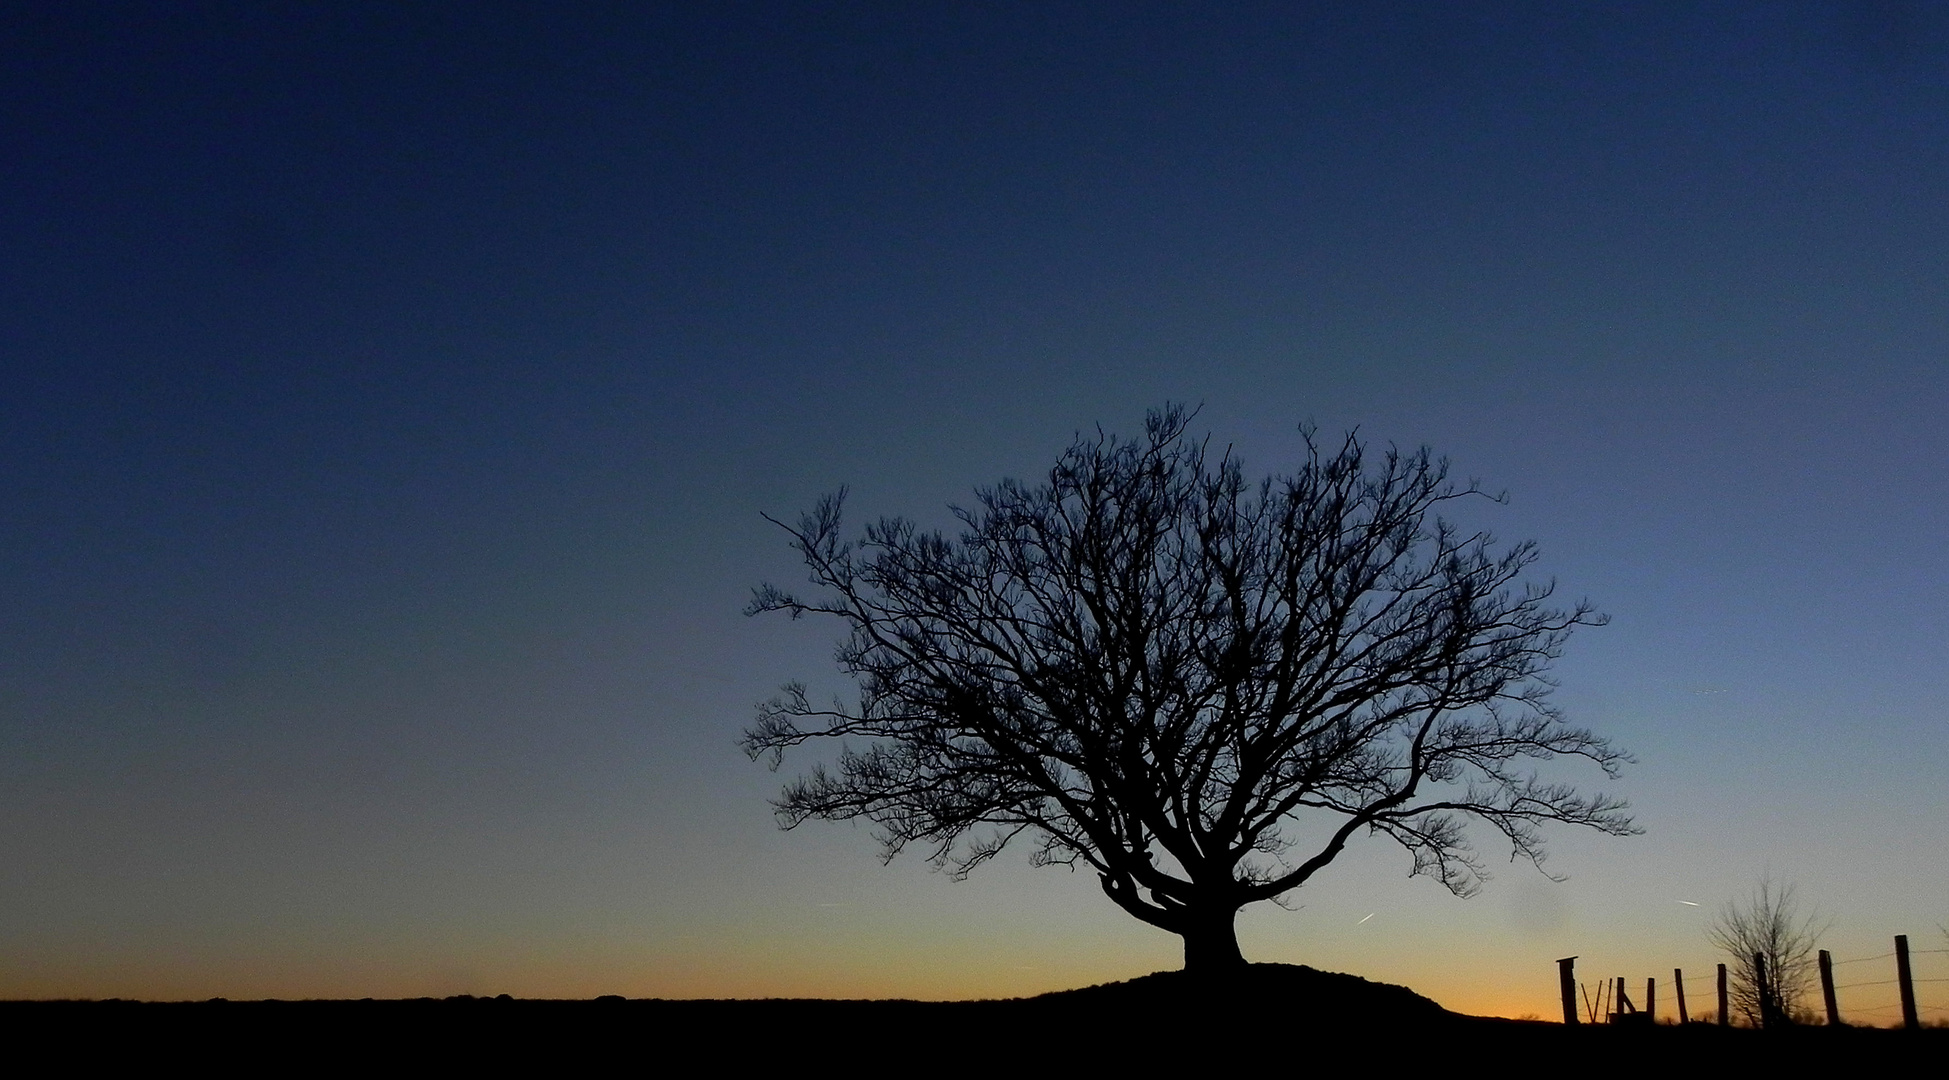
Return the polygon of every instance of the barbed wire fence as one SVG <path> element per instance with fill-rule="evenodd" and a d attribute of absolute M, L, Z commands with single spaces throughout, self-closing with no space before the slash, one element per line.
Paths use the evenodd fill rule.
<path fill-rule="evenodd" d="M 1949 948 L 1909 948 L 1905 934 L 1896 936 L 1896 949 L 1872 955 L 1836 958 L 1821 949 L 1821 983 L 1812 1008 L 1803 1008 L 1787 1019 L 1802 1023 L 1836 1022 L 1856 1026 L 1949 1026 Z M 1633 981 L 1623 977 L 1608 977 L 1591 984 L 1575 979 L 1573 956 L 1558 961 L 1565 1023 L 1631 1023 L 1730 1022 L 1727 980 L 1727 965 L 1716 963 L 1712 974 L 1686 974 L 1682 968 L 1674 968 L 1669 979 L 1654 976 Z"/>
<path fill-rule="evenodd" d="M 1899 970 L 1894 978 L 1867 978 L 1844 982 L 1836 981 L 1832 987 L 1838 999 L 1841 991 L 1854 990 L 1860 992 L 1842 1002 L 1839 1011 L 1844 1022 L 1851 1016 L 1865 1017 L 1867 1023 L 1882 1026 L 1905 1019 L 1904 1005 L 1901 1000 L 1884 1000 L 1891 994 L 1900 996 L 1902 980 Z M 1911 990 L 1914 1011 L 1922 1022 L 1949 1020 L 1949 991 L 1938 989 L 1949 982 L 1949 974 L 1918 977 L 1912 973 L 1907 980 L 1911 987 L 1927 986 L 1934 992 Z M 1899 959 L 1898 950 L 1876 955 L 1832 960 L 1831 967 L 1886 962 Z M 1949 957 L 1949 948 L 1917 949 L 1906 949 L 1912 968 L 1917 957 Z M 1923 963 L 1924 970 L 1949 971 L 1949 959 Z M 1874 969 L 1862 969 L 1864 975 Z"/>

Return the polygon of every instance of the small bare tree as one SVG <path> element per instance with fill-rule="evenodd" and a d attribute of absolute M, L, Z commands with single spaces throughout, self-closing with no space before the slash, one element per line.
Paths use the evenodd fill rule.
<path fill-rule="evenodd" d="M 1795 888 L 1791 883 L 1778 883 L 1769 875 L 1763 876 L 1746 902 L 1729 902 L 1706 932 L 1712 944 L 1730 954 L 1730 1004 L 1756 1026 L 1772 1026 L 1792 1021 L 1801 1011 L 1815 975 L 1817 943 L 1825 928 L 1811 915 L 1801 916 Z"/>

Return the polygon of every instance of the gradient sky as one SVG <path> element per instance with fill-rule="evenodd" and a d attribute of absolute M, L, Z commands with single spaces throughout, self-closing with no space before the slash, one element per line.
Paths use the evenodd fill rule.
<path fill-rule="evenodd" d="M 756 702 L 793 677 L 836 691 L 835 625 L 742 616 L 752 585 L 802 578 L 775 517 L 848 483 L 854 512 L 938 523 L 980 483 L 1041 474 L 1080 428 L 1136 432 L 1148 407 L 1185 400 L 1259 472 L 1292 467 L 1298 422 L 1436 450 L 1512 500 L 1469 521 L 1542 546 L 1541 571 L 1615 620 L 1577 634 L 1557 668 L 1560 706 L 1640 759 L 1615 785 L 1568 765 L 1555 774 L 1631 799 L 1643 837 L 1554 836 L 1556 882 L 1506 863 L 1479 897 L 1457 901 L 1380 841 L 1357 846 L 1294 899 L 1241 917 L 1246 954 L 1399 981 L 1466 1011 L 1553 1014 L 1556 957 L 1579 953 L 1585 979 L 1711 968 L 1703 922 L 1770 869 L 1827 918 L 1839 957 L 1949 939 L 1949 399 L 1949 8 L 1894 3 L 1080 6 L 6 4 L 0 28 L 0 997 L 1016 995 L 1175 968 L 1179 943 L 1110 907 L 1091 879 L 1005 857 L 958 885 L 909 858 L 881 868 L 867 829 L 825 824 L 779 833 L 766 802 L 782 781 L 734 748 Z"/>

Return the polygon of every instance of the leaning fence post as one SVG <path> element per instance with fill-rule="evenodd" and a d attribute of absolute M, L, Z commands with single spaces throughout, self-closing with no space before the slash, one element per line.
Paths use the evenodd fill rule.
<path fill-rule="evenodd" d="M 1818 953 L 1818 964 L 1827 1019 L 1829 1026 L 1842 1026 L 1838 1010 L 1832 970 L 1831 952 L 1822 948 Z"/>
<path fill-rule="evenodd" d="M 1717 966 L 1717 998 L 1718 1012 L 1717 1021 L 1720 1026 L 1728 1026 L 1730 1022 L 1729 1007 L 1728 978 L 1728 970 L 1726 964 L 1720 962 Z"/>
<path fill-rule="evenodd" d="M 1576 1026 L 1579 1022 L 1576 995 L 1577 988 L 1574 976 L 1574 961 L 1577 956 L 1559 959 L 1560 986 L 1564 1023 L 1569 1026 Z"/>
<path fill-rule="evenodd" d="M 1898 978 L 1903 1016 L 1904 1028 L 1911 1030 L 1918 1029 L 1919 1023 L 1913 988 L 1907 935 L 1896 935 L 1895 940 Z"/>
<path fill-rule="evenodd" d="M 1679 1025 L 1685 1025 L 1689 1022 L 1682 969 L 1674 968 L 1674 983 Z"/>

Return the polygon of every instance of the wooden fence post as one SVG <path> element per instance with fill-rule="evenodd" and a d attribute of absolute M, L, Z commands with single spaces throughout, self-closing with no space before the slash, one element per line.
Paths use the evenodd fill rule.
<path fill-rule="evenodd" d="M 1684 1025 L 1689 1022 L 1682 969 L 1674 968 L 1674 984 L 1679 1024 Z"/>
<path fill-rule="evenodd" d="M 1728 972 L 1726 964 L 1720 962 L 1717 966 L 1717 1000 L 1718 1012 L 1717 1021 L 1720 1026 L 1728 1026 L 1730 1022 L 1728 985 Z"/>
<path fill-rule="evenodd" d="M 1828 950 L 1823 949 L 1818 952 L 1818 964 L 1828 1025 L 1833 1026 L 1841 1026 L 1833 978 L 1831 955 Z"/>
<path fill-rule="evenodd" d="M 1755 980 L 1758 1002 L 1759 1021 L 1762 1029 L 1774 1027 L 1772 1020 L 1771 997 L 1769 991 L 1765 958 L 1764 953 L 1756 952 L 1753 957 Z"/>
<path fill-rule="evenodd" d="M 1577 956 L 1559 959 L 1560 991 L 1565 1026 L 1575 1026 L 1579 1024 L 1576 996 L 1577 987 L 1574 976 L 1574 961 Z"/>
<path fill-rule="evenodd" d="M 1645 1011 L 1650 1022 L 1655 1024 L 1656 1008 L 1655 983 L 1655 977 L 1648 977 L 1647 982 Z"/>
<path fill-rule="evenodd" d="M 1911 1030 L 1918 1029 L 1919 1023 L 1913 988 L 1907 935 L 1896 935 L 1895 940 L 1898 978 L 1903 1016 L 1904 1028 Z"/>

